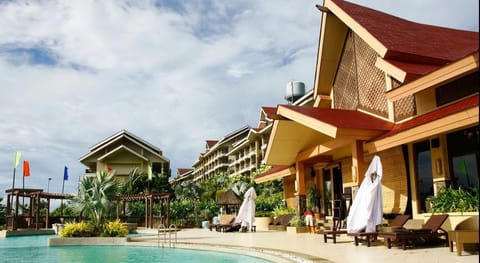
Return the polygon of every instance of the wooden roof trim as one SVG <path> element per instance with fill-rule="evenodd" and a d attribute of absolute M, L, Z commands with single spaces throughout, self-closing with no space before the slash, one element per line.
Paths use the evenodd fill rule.
<path fill-rule="evenodd" d="M 427 89 L 430 88 L 439 86 L 447 82 L 455 79 L 478 70 L 479 64 L 478 52 L 475 53 L 443 67 L 425 76 L 408 83 L 400 87 L 387 92 L 387 98 L 392 101 L 395 101 L 414 94 Z"/>
<path fill-rule="evenodd" d="M 369 152 L 377 152 L 381 151 L 404 144 L 430 137 L 442 133 L 476 124 L 478 125 L 479 119 L 479 109 L 477 105 L 476 107 L 472 108 L 443 117 L 436 120 L 419 125 L 412 128 L 401 131 L 390 136 L 373 141 L 365 144 L 364 148 Z"/>
<path fill-rule="evenodd" d="M 279 105 L 277 112 L 280 115 L 306 126 L 321 132 L 326 135 L 330 137 L 335 138 L 337 133 L 338 128 L 333 125 L 326 123 L 321 122 L 311 117 L 297 112 L 293 110 L 287 108 L 281 105 Z"/>
<path fill-rule="evenodd" d="M 366 29 L 352 17 L 346 13 L 343 9 L 336 5 L 333 1 L 329 0 L 325 0 L 324 6 L 333 13 L 345 24 L 365 41 L 369 44 L 370 47 L 374 50 L 382 57 L 384 57 L 388 50 L 387 48 Z"/>
<path fill-rule="evenodd" d="M 276 166 L 265 172 L 259 175 L 255 178 L 255 182 L 258 183 L 262 183 L 285 177 L 296 173 L 296 168 L 293 166 Z"/>
<path fill-rule="evenodd" d="M 145 157 L 141 155 L 129 148 L 124 145 L 121 145 L 119 146 L 111 151 L 110 151 L 105 154 L 101 156 L 96 160 L 101 161 L 103 160 L 109 156 L 123 149 L 130 153 L 147 162 L 149 161 L 148 158 Z"/>
<path fill-rule="evenodd" d="M 407 75 L 407 72 L 399 68 L 380 57 L 377 57 L 375 64 L 376 67 L 385 72 L 393 77 L 397 80 L 403 83 L 404 82 Z"/>

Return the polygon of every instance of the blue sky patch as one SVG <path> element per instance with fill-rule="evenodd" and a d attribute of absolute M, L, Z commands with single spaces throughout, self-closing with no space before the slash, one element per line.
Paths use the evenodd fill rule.
<path fill-rule="evenodd" d="M 7 61 L 12 64 L 17 65 L 29 64 L 32 65 L 37 65 L 54 66 L 58 64 L 59 57 L 55 54 L 49 49 L 40 46 L 28 47 L 23 47 L 16 45 L 11 45 L 8 44 L 0 46 L 0 55 L 5 56 Z"/>

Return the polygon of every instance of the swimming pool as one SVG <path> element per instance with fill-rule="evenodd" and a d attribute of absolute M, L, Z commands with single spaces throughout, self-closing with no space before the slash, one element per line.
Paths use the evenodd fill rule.
<path fill-rule="evenodd" d="M 243 255 L 209 251 L 204 251 L 174 248 L 176 249 L 167 248 L 124 246 L 80 246 L 48 247 L 48 239 L 53 235 L 42 235 L 38 236 L 28 236 L 0 238 L 0 262 L 20 262 L 51 263 L 58 262 L 87 263 L 100 262 L 111 263 L 128 262 L 136 263 L 167 262 L 185 263 L 192 262 L 213 262 L 217 263 L 222 262 L 228 263 L 232 262 L 246 262 L 265 263 L 270 261 L 254 257 Z"/>

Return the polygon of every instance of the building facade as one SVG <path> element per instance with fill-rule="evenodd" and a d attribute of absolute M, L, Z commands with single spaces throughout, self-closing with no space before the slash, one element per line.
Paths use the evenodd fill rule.
<path fill-rule="evenodd" d="M 198 159 L 193 163 L 193 175 L 194 181 L 203 181 L 219 174 L 225 173 L 229 171 L 230 163 L 229 153 L 232 149 L 233 145 L 244 139 L 248 134 L 250 128 L 249 126 L 245 126 L 226 135 L 220 141 L 212 140 L 207 140 L 205 145 L 206 145 L 205 151 L 199 155 Z"/>
<path fill-rule="evenodd" d="M 128 131 L 123 130 L 101 141 L 90 148 L 88 153 L 80 158 L 80 162 L 86 166 L 85 176 L 92 176 L 101 171 L 115 171 L 115 178 L 126 178 L 132 170 L 137 169 L 138 172 L 147 172 L 151 168 L 152 173 L 161 174 L 166 174 L 169 178 L 171 174 L 170 167 L 170 162 L 159 148 Z"/>
<path fill-rule="evenodd" d="M 479 162 L 478 53 L 478 33 L 420 24 L 342 0 L 325 0 L 324 6 L 317 6 L 322 13 L 322 19 L 313 95 L 314 105 L 280 105 L 276 107 L 275 117 L 266 153 L 266 164 L 276 168 L 257 177 L 255 181 L 260 182 L 283 178 L 287 203 L 301 212 L 305 207 L 305 196 L 308 189 L 312 188 L 320 195 L 322 212 L 328 216 L 332 214 L 332 201 L 348 195 L 354 196 L 374 155 L 379 155 L 383 165 L 382 189 L 383 195 L 383 209 L 386 214 L 408 214 L 419 217 L 428 212 L 428 198 L 435 195 L 444 186 L 471 188 L 479 186 Z"/>

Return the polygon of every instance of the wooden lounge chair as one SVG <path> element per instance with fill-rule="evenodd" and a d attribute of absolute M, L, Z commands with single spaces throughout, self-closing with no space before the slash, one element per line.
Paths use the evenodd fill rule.
<path fill-rule="evenodd" d="M 228 228 L 232 227 L 234 221 L 236 216 L 235 215 L 231 215 L 225 214 L 227 215 L 222 215 L 220 219 L 220 223 L 215 225 L 214 226 L 216 231 L 221 232 L 225 232 Z"/>
<path fill-rule="evenodd" d="M 347 233 L 348 236 L 353 236 L 355 241 L 355 245 L 358 246 L 360 240 L 364 238 L 368 247 L 370 247 L 372 241 L 376 240 L 378 235 L 378 232 L 359 232 L 357 233 Z M 403 228 L 403 226 L 408 220 L 410 216 L 408 215 L 398 215 L 389 223 L 388 228 L 392 230 L 393 231 L 398 231 L 398 230 Z"/>
<path fill-rule="evenodd" d="M 432 215 L 422 227 L 421 229 L 402 229 L 391 232 L 382 232 L 377 235 L 385 239 L 386 244 L 389 249 L 391 248 L 392 242 L 395 242 L 402 246 L 403 251 L 407 249 L 407 245 L 414 244 L 419 241 L 423 243 L 436 240 L 443 236 L 446 240 L 446 247 L 449 244 L 448 239 L 448 232 L 441 228 L 441 227 L 448 217 L 448 214 L 440 214 L 436 215 Z"/>
<path fill-rule="evenodd" d="M 274 219 L 273 222 L 269 224 L 268 229 L 270 231 L 286 231 L 286 228 L 290 221 L 295 215 L 296 214 L 289 214 L 285 215 L 281 215 Z"/>

